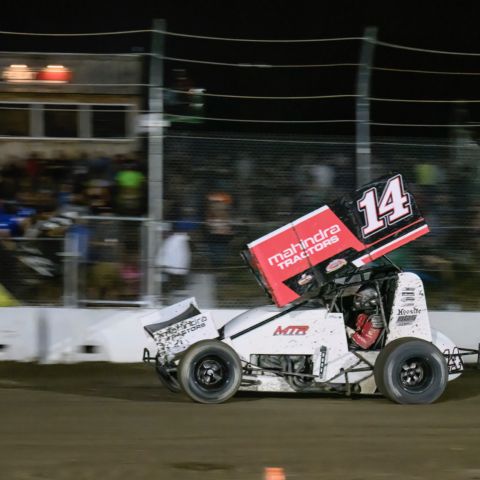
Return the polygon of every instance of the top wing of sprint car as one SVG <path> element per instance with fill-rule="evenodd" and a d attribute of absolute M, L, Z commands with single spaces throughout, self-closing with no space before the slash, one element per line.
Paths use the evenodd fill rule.
<path fill-rule="evenodd" d="M 392 174 L 375 180 L 352 193 L 339 199 L 330 206 L 326 205 L 248 244 L 242 255 L 267 293 L 279 307 L 307 297 L 311 292 L 318 291 L 321 287 L 339 277 L 344 277 L 358 268 L 394 250 L 427 233 L 429 229 L 417 205 L 413 196 L 401 174 Z"/>

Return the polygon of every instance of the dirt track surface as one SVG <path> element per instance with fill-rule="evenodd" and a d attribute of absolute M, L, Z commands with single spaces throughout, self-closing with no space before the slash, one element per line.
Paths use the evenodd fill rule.
<path fill-rule="evenodd" d="M 193 403 L 181 394 L 170 393 L 158 383 L 153 369 L 142 365 L 81 364 L 73 366 L 45 366 L 0 362 L 0 480 L 115 479 L 201 479 L 264 479 L 264 467 L 283 467 L 287 479 L 338 479 L 342 480 L 381 479 L 442 479 L 469 480 L 480 479 L 480 371 L 470 369 L 459 379 L 449 384 L 446 392 L 437 404 L 422 406 L 401 406 L 380 397 L 347 398 L 315 395 L 273 395 L 240 393 L 227 403 L 220 405 L 202 405 Z"/>

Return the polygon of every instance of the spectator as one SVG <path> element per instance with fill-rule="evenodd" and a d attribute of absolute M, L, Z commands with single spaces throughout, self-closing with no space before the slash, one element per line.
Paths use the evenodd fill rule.
<path fill-rule="evenodd" d="M 106 299 L 110 300 L 119 298 L 122 287 L 120 264 L 121 257 L 120 252 L 121 239 L 118 226 L 118 222 L 108 219 L 104 219 L 95 223 L 90 235 L 90 245 L 89 260 L 91 264 L 88 277 L 89 297 L 95 300 Z M 112 214 L 107 210 L 93 213 L 98 213 L 102 216 L 107 216 Z"/>
<path fill-rule="evenodd" d="M 333 166 L 325 161 L 321 161 L 315 157 L 311 159 L 310 173 L 316 187 L 323 202 L 325 202 L 330 198 L 334 186 L 335 174 L 335 170 Z M 316 206 L 319 207 L 320 205 Z"/>
<path fill-rule="evenodd" d="M 210 264 L 215 268 L 224 267 L 228 252 L 228 247 L 233 235 L 233 230 L 231 214 L 232 199 L 230 195 L 224 192 L 211 192 L 207 197 L 206 215 L 205 222 L 205 238 L 208 245 Z"/>
<path fill-rule="evenodd" d="M 125 258 L 121 265 L 120 273 L 123 284 L 121 297 L 124 299 L 137 299 L 140 295 L 140 287 L 142 275 L 140 261 L 138 252 L 134 251 L 129 251 L 125 253 Z"/>
<path fill-rule="evenodd" d="M 352 158 L 344 154 L 339 154 L 333 157 L 332 162 L 334 170 L 334 187 L 335 191 L 333 196 L 338 197 L 352 192 L 356 187 L 356 177 L 355 164 Z"/>
<path fill-rule="evenodd" d="M 23 174 L 22 169 L 18 161 L 14 158 L 10 158 L 8 163 L 2 167 L 1 171 L 0 182 L 0 195 L 2 199 L 9 200 L 15 200 L 20 180 Z"/>
<path fill-rule="evenodd" d="M 39 155 L 37 152 L 33 152 L 29 157 L 28 155 L 25 165 L 25 172 L 29 180 L 30 185 L 32 188 L 36 188 L 41 169 L 41 160 Z"/>
<path fill-rule="evenodd" d="M 442 169 L 437 165 L 430 161 L 426 161 L 420 162 L 419 160 L 414 167 L 415 171 L 415 182 L 425 193 L 430 195 L 434 194 L 439 190 L 439 186 L 443 179 Z"/>
<path fill-rule="evenodd" d="M 175 297 L 184 293 L 187 286 L 191 263 L 191 255 L 190 238 L 182 223 L 174 224 L 173 230 L 162 243 L 156 257 L 155 266 L 160 270 L 160 274 L 156 279 L 161 281 L 162 287 L 162 295 L 167 303 L 172 302 Z"/>
<path fill-rule="evenodd" d="M 127 161 L 116 175 L 115 179 L 116 193 L 116 209 L 118 213 L 125 215 L 141 215 L 144 211 L 143 205 L 145 182 L 145 177 L 136 164 L 132 161 Z"/>
<path fill-rule="evenodd" d="M 305 183 L 298 191 L 294 199 L 294 211 L 297 216 L 306 214 L 324 205 L 324 201 L 315 179 L 311 176 L 307 176 Z"/>

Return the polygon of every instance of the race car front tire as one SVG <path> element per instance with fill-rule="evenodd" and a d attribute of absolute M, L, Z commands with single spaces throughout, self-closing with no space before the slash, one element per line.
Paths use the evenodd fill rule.
<path fill-rule="evenodd" d="M 410 337 L 406 337 L 392 341 L 381 351 L 375 363 L 374 370 L 374 376 L 378 390 L 386 397 L 397 403 L 404 404 L 425 404 L 432 403 L 438 399 L 445 390 L 448 380 L 448 370 L 445 358 L 438 348 L 431 343 L 421 339 Z"/>
<path fill-rule="evenodd" d="M 199 403 L 212 404 L 225 402 L 235 394 L 240 386 L 242 377 L 242 369 L 241 362 L 237 354 L 229 345 L 217 340 L 203 340 L 189 347 L 181 359 L 178 370 L 178 378 L 181 388 L 190 398 Z"/>

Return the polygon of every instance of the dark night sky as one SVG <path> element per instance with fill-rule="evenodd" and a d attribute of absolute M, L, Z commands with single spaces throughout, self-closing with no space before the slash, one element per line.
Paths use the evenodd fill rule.
<path fill-rule="evenodd" d="M 378 27 L 378 38 L 382 41 L 428 49 L 473 52 L 480 52 L 480 7 L 474 2 L 457 2 L 442 6 L 435 2 L 288 1 L 264 1 L 255 2 L 130 2 L 123 6 L 115 2 L 40 2 L 35 6 L 29 3 L 11 2 L 11 12 L 2 12 L 0 30 L 63 33 L 142 29 L 151 28 L 153 18 L 164 18 L 170 31 L 211 36 L 250 38 L 318 38 L 362 35 L 365 26 L 372 25 Z M 259 70 L 188 65 L 188 70 L 197 85 L 206 88 L 208 92 L 245 95 L 322 95 L 340 93 L 355 93 L 356 69 L 351 67 L 329 69 Z M 166 54 L 170 56 L 228 62 L 305 63 L 358 62 L 360 41 L 319 44 L 260 44 L 220 42 L 167 37 Z M 241 118 L 313 119 L 355 118 L 354 100 L 302 101 L 255 101 L 223 100 L 209 100 L 206 115 Z M 442 99 L 479 99 L 480 76 L 441 76 L 383 72 L 375 71 L 372 78 L 372 97 Z M 148 34 L 135 36 L 80 39 L 55 39 L 1 36 L 2 50 L 35 50 L 128 52 L 134 47 L 150 49 Z M 402 68 L 480 72 L 480 57 L 472 57 L 416 53 L 377 46 L 374 65 Z M 454 109 L 451 105 L 411 104 L 389 104 L 374 102 L 372 106 L 372 120 L 384 122 L 415 123 L 453 123 Z M 374 127 L 374 133 L 394 135 L 399 133 L 417 135 L 424 134 L 445 135 L 447 129 L 402 129 Z M 352 133 L 354 127 L 318 127 L 324 133 Z M 469 105 L 469 121 L 480 121 L 480 107 Z M 165 66 L 167 86 L 170 72 L 179 63 L 167 62 Z M 238 128 L 229 123 L 230 130 Z"/>

